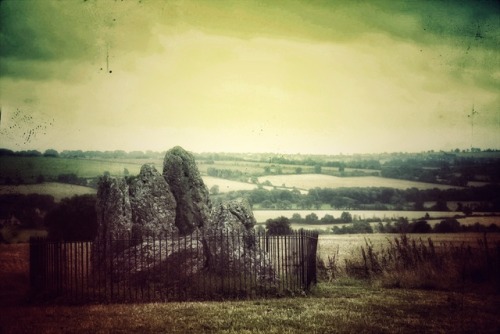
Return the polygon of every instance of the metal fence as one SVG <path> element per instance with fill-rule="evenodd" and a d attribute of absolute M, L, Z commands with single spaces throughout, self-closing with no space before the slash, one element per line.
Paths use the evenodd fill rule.
<path fill-rule="evenodd" d="M 261 232 L 221 231 L 209 234 L 198 232 L 188 236 L 174 236 L 164 239 L 147 238 L 142 240 L 128 238 L 110 239 L 99 242 L 74 242 L 54 241 L 44 238 L 31 238 L 30 243 L 30 281 L 32 293 L 43 298 L 58 298 L 63 301 L 74 302 L 132 302 L 245 298 L 291 294 L 307 291 L 316 280 L 316 255 L 318 236 L 316 232 L 300 230 L 286 235 L 271 235 Z"/>

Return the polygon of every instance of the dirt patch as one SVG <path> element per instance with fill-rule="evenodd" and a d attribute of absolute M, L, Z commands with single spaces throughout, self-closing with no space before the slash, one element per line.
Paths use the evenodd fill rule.
<path fill-rule="evenodd" d="M 12 244 L 8 245 L 0 244 L 0 306 L 20 305 L 27 297 L 29 290 L 29 243 L 24 243 L 22 244 Z"/>

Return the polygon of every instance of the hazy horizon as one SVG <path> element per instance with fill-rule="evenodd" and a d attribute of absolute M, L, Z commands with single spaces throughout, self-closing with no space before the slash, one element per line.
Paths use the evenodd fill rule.
<path fill-rule="evenodd" d="M 315 1 L 268 2 L 264 1 L 92 1 L 7 1 L 0 2 L 0 108 L 0 147 L 16 150 L 86 150 L 164 151 L 177 145 L 194 152 L 313 154 L 361 154 L 395 152 L 449 151 L 456 148 L 500 149 L 500 19 L 499 2 L 442 1 L 422 2 L 405 1 L 341 2 Z"/>

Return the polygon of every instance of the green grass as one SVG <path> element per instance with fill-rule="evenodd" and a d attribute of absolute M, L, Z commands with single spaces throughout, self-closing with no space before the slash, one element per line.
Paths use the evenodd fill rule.
<path fill-rule="evenodd" d="M 101 175 L 106 171 L 113 175 L 123 175 L 124 168 L 128 168 L 130 175 L 135 175 L 140 172 L 141 162 L 134 162 L 118 160 L 77 159 L 54 158 L 46 157 L 14 157 L 4 156 L 0 158 L 0 178 L 6 177 L 15 178 L 21 177 L 25 182 L 30 183 L 34 182 L 39 175 L 43 175 L 47 179 L 56 179 L 59 174 L 69 174 L 73 173 L 82 178 L 91 178 Z"/>
<path fill-rule="evenodd" d="M 500 320 L 498 316 L 499 292 L 467 289 L 443 290 L 388 288 L 369 280 L 357 279 L 348 276 L 337 278 L 331 282 L 321 281 L 310 293 L 293 297 L 229 301 L 151 303 L 139 304 L 110 304 L 74 306 L 31 304 L 26 303 L 28 276 L 28 248 L 26 244 L 13 245 L 0 245 L 0 333 L 206 333 L 414 333 L 497 333 L 500 329 Z"/>
<path fill-rule="evenodd" d="M 351 282 L 346 284 L 320 284 L 312 295 L 304 297 L 239 301 L 137 304 L 120 305 L 56 306 L 26 306 L 6 307 L 0 310 L 0 318 L 4 333 L 32 333 L 35 328 L 38 333 L 57 333 L 61 332 L 82 333 L 199 333 L 203 332 L 220 333 L 417 333 L 457 332 L 494 333 L 500 328 L 497 296 L 467 293 L 434 292 L 414 290 L 388 290 Z"/>
<path fill-rule="evenodd" d="M 137 175 L 142 165 L 146 163 L 153 163 L 160 172 L 163 170 L 163 161 L 160 159 L 83 159 L 73 158 L 32 157 L 0 156 L 0 178 L 9 177 L 13 179 L 18 178 L 22 178 L 26 182 L 33 183 L 39 175 L 54 179 L 60 174 L 68 174 L 73 173 L 82 178 L 89 178 L 101 175 L 106 171 L 115 176 L 123 175 L 124 168 L 128 169 L 130 175 Z M 314 167 L 303 165 L 282 165 L 259 162 L 231 161 L 218 161 L 212 164 L 208 164 L 203 161 L 198 161 L 198 166 L 199 170 L 202 175 L 207 175 L 207 168 L 227 169 L 234 171 L 241 171 L 246 177 L 255 176 L 261 176 L 270 173 L 265 171 L 265 167 L 269 167 L 271 173 L 279 172 L 286 175 L 296 174 L 296 169 L 300 167 L 304 174 L 314 172 Z M 332 174 L 336 173 L 325 168 L 325 173 Z M 276 186 L 281 186 L 281 184 L 276 184 Z"/>

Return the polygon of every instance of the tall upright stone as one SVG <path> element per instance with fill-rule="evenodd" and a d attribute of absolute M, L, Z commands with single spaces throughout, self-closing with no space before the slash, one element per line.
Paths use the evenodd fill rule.
<path fill-rule="evenodd" d="M 97 240 L 105 240 L 111 238 L 120 238 L 126 233 L 130 232 L 132 227 L 132 213 L 129 195 L 129 187 L 125 179 L 121 178 L 115 178 L 105 174 L 100 180 L 98 186 L 96 205 L 97 221 L 98 225 L 97 234 Z"/>
<path fill-rule="evenodd" d="M 116 249 L 116 244 L 111 241 L 128 236 L 132 226 L 132 212 L 129 197 L 129 188 L 125 179 L 121 178 L 116 178 L 105 175 L 99 179 L 96 203 L 96 210 L 98 227 L 92 254 L 92 260 L 95 266 L 99 267 L 106 262 L 106 254 Z"/>
<path fill-rule="evenodd" d="M 129 191 L 133 222 L 132 231 L 133 236 L 141 239 L 147 236 L 153 236 L 157 238 L 165 238 L 171 236 L 176 230 L 175 224 L 176 206 L 176 200 L 163 176 L 158 172 L 154 166 L 146 164 L 142 166 L 139 176 L 130 181 Z"/>
<path fill-rule="evenodd" d="M 194 157 L 192 154 L 178 146 L 169 150 L 165 155 L 163 169 L 163 175 L 169 186 L 177 202 L 175 224 L 181 234 L 190 234 L 197 228 L 201 227 L 209 221 L 210 217 L 211 206 L 208 189 L 205 185 L 197 168 Z"/>

